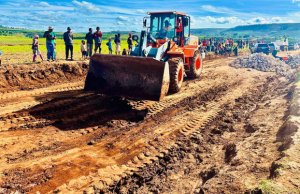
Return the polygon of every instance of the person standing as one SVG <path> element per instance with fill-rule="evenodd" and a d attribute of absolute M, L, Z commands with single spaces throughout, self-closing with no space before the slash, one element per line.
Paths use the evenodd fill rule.
<path fill-rule="evenodd" d="M 182 21 L 181 17 L 178 17 L 176 24 L 176 35 L 179 39 L 178 40 L 178 44 L 179 46 L 183 46 L 183 42 L 182 29 Z"/>
<path fill-rule="evenodd" d="M 38 41 L 39 37 L 38 35 L 34 35 L 33 38 L 32 48 L 33 52 L 33 62 L 35 62 L 36 57 L 38 54 L 43 62 L 43 57 L 41 52 L 39 48 L 39 43 Z"/>
<path fill-rule="evenodd" d="M 121 53 L 121 36 L 119 32 L 118 35 L 115 35 L 115 41 L 114 39 L 115 45 L 115 52 L 117 56 L 117 54 L 120 55 Z"/>
<path fill-rule="evenodd" d="M 202 42 L 202 47 L 205 52 L 208 50 L 206 50 L 207 42 L 205 38 Z"/>
<path fill-rule="evenodd" d="M 214 47 L 215 43 L 213 37 L 211 40 L 211 51 L 214 52 Z"/>
<path fill-rule="evenodd" d="M 102 36 L 102 32 L 100 31 L 100 27 L 96 27 L 96 32 L 94 34 L 95 48 L 94 53 L 96 53 L 99 47 L 99 52 L 101 55 L 101 50 Z"/>
<path fill-rule="evenodd" d="M 45 38 L 46 38 L 47 57 L 47 61 L 50 61 L 51 57 L 53 62 L 55 59 L 55 44 L 54 40 L 56 39 L 56 34 L 52 31 L 55 29 L 51 26 L 50 25 L 47 32 L 46 30 L 43 36 Z"/>
<path fill-rule="evenodd" d="M 81 45 L 82 59 L 83 60 L 85 60 L 87 57 L 87 48 L 85 42 L 85 40 L 82 40 L 81 42 L 82 44 Z"/>
<path fill-rule="evenodd" d="M 210 46 L 211 44 L 210 39 L 208 39 L 206 44 L 207 46 L 207 52 L 211 52 L 211 47 Z"/>
<path fill-rule="evenodd" d="M 225 42 L 225 48 L 227 46 L 228 48 L 229 44 L 229 40 L 227 38 Z"/>
<path fill-rule="evenodd" d="M 66 60 L 68 60 L 69 52 L 70 50 L 71 56 L 71 60 L 73 60 L 73 32 L 72 34 L 71 29 L 69 26 L 67 29 L 67 32 L 63 33 L 65 34 L 63 35 L 66 48 Z"/>
<path fill-rule="evenodd" d="M 109 54 L 112 55 L 112 45 L 111 38 L 109 38 L 107 43 L 105 44 L 107 45 L 109 50 Z"/>
<path fill-rule="evenodd" d="M 127 40 L 128 46 L 129 51 L 128 49 L 128 55 L 129 55 L 132 49 L 133 42 L 132 37 L 132 33 L 129 33 L 129 36 Z"/>
<path fill-rule="evenodd" d="M 93 41 L 94 37 L 92 33 L 92 28 L 89 28 L 89 32 L 86 34 L 85 38 L 87 41 L 87 56 L 91 57 L 92 55 L 93 45 Z"/>

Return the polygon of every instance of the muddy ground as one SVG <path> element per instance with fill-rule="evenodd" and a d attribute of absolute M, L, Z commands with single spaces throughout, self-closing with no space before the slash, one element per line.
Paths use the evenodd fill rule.
<path fill-rule="evenodd" d="M 286 192 L 299 193 L 300 180 L 299 171 L 298 119 L 298 90 L 295 85 L 296 80 L 289 80 L 273 73 L 242 68 L 238 69 L 227 66 L 234 57 L 205 60 L 201 79 L 186 79 L 182 90 L 176 94 L 169 95 L 161 102 L 127 100 L 122 98 L 114 98 L 82 91 L 88 66 L 88 62 L 61 63 L 57 64 L 49 63 L 27 66 L 7 66 L 0 68 L 0 193 L 16 192 L 21 193 L 282 193 Z"/>

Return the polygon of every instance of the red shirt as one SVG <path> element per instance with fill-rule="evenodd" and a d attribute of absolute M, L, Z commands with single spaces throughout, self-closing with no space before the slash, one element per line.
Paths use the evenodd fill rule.
<path fill-rule="evenodd" d="M 206 40 L 203 40 L 202 43 L 203 46 L 206 46 L 207 42 Z"/>
<path fill-rule="evenodd" d="M 94 34 L 95 37 L 97 37 L 97 36 L 101 38 L 102 38 L 102 32 L 100 30 L 97 34 L 97 30 Z"/>
<path fill-rule="evenodd" d="M 180 19 L 177 19 L 177 28 L 179 29 L 176 29 L 176 32 L 182 32 L 182 23 Z"/>

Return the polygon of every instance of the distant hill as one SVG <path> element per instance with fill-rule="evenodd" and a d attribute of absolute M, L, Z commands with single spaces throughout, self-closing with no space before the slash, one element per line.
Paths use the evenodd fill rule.
<path fill-rule="evenodd" d="M 291 37 L 300 38 L 300 23 L 283 23 L 279 24 L 260 24 L 254 25 L 238 26 L 233 28 L 225 29 L 216 28 L 198 29 L 191 29 L 191 33 L 195 35 L 205 35 L 203 36 L 210 35 L 239 35 L 260 36 L 269 36 L 273 37 L 286 36 Z"/>
<path fill-rule="evenodd" d="M 228 28 L 202 28 L 200 29 L 192 29 L 190 30 L 191 34 L 196 35 L 201 35 L 208 36 L 219 35 L 224 31 L 228 30 Z"/>

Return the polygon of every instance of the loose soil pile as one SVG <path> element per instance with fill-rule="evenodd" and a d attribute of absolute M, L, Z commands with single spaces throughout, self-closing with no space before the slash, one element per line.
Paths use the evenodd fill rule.
<path fill-rule="evenodd" d="M 247 55 L 243 57 L 240 57 L 231 62 L 230 65 L 231 67 L 240 68 L 252 68 L 260 71 L 267 72 L 274 72 L 289 79 L 293 79 L 295 74 L 296 70 L 293 70 L 290 66 L 276 58 L 270 55 L 266 55 L 262 53 L 257 53 L 253 54 Z"/>
<path fill-rule="evenodd" d="M 88 62 L 68 62 L 56 63 L 51 63 L 45 63 L 26 65 L 18 65 L 0 66 L 0 91 L 19 90 L 26 90 L 35 88 L 39 88 L 51 85 L 52 84 L 71 82 L 84 79 L 88 69 Z"/>

